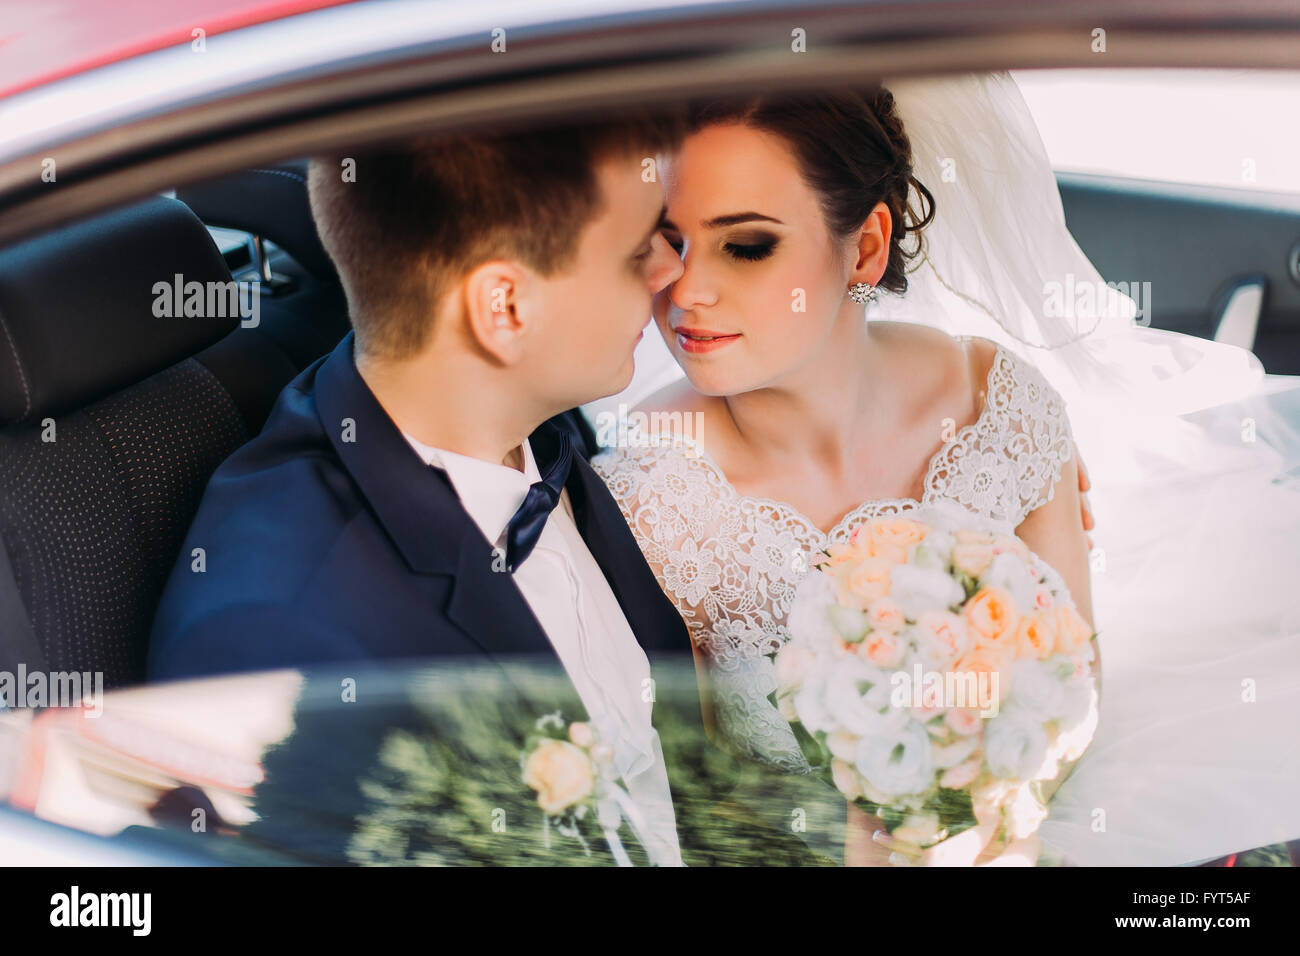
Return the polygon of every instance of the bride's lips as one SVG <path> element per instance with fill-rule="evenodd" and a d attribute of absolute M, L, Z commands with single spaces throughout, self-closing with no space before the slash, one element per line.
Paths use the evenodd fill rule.
<path fill-rule="evenodd" d="M 734 342 L 739 338 L 740 334 L 729 334 L 706 329 L 686 327 L 679 327 L 674 329 L 679 347 L 685 352 L 697 354 L 714 351 Z"/>

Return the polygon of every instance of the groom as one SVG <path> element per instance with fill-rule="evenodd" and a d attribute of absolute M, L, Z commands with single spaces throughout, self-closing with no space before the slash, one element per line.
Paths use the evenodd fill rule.
<path fill-rule="evenodd" d="M 308 176 L 313 215 L 347 294 L 353 332 L 284 389 L 262 433 L 227 460 L 213 475 L 163 596 L 150 645 L 150 679 L 383 659 L 447 657 L 489 661 L 532 656 L 561 664 L 654 834 L 652 854 L 661 863 L 681 862 L 661 744 L 651 725 L 653 692 L 648 655 L 691 655 L 685 625 L 654 579 L 612 497 L 584 459 L 576 419 L 565 411 L 627 387 L 653 296 L 682 274 L 681 261 L 658 233 L 665 200 L 657 176 L 644 176 L 645 158 L 675 145 L 680 128 L 668 119 L 640 116 L 600 125 L 506 136 L 416 141 L 354 157 L 315 160 Z"/>

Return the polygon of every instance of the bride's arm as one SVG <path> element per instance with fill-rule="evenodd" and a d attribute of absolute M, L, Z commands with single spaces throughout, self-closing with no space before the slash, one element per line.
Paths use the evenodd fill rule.
<path fill-rule="evenodd" d="M 1090 581 L 1089 549 L 1079 522 L 1079 503 L 1080 495 L 1076 454 L 1064 465 L 1052 499 L 1031 512 L 1017 529 L 1017 535 L 1037 554 L 1058 571 L 1069 590 L 1079 613 L 1094 631 Z M 1049 800 L 1068 776 L 1072 763 L 1053 780 L 1043 785 L 1040 792 L 1043 800 Z M 1100 641 L 1093 642 L 1094 657 L 1091 666 L 1099 696 L 1101 691 Z"/>
<path fill-rule="evenodd" d="M 1093 623 L 1091 599 L 1089 552 L 1085 534 L 1079 519 L 1081 508 L 1077 456 L 1072 456 L 1063 466 L 1052 498 L 1030 513 L 1016 529 L 1017 536 L 1061 575 L 1080 614 L 1091 627 Z"/>

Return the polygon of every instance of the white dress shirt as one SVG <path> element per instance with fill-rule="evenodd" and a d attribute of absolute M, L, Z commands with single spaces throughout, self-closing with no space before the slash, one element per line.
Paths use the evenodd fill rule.
<path fill-rule="evenodd" d="M 652 701 L 649 663 L 608 583 L 577 528 L 566 489 L 533 550 L 511 576 L 555 650 L 601 739 L 613 747 L 615 765 L 631 798 L 648 825 L 647 852 L 658 865 L 682 865 L 664 758 L 657 733 L 651 723 Z M 533 483 L 542 480 L 528 441 L 523 441 L 524 471 L 428 446 L 403 431 L 405 439 L 427 464 L 444 470 L 467 513 L 488 541 L 505 553 L 505 530 Z"/>

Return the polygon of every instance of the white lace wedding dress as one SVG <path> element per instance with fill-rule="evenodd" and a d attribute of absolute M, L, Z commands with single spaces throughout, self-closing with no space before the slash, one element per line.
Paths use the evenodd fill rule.
<path fill-rule="evenodd" d="M 976 420 L 962 428 L 932 456 L 925 476 L 923 499 L 897 498 L 862 502 L 825 533 L 788 504 L 739 494 L 701 446 L 687 436 L 632 434 L 622 447 L 603 452 L 591 462 L 611 490 L 651 567 L 687 624 L 692 639 L 710 663 L 715 718 L 720 732 L 737 750 L 793 773 L 809 769 L 788 724 L 768 698 L 777 686 L 771 657 L 789 638 L 786 622 L 796 587 L 808 570 L 811 555 L 847 538 L 857 524 L 869 518 L 918 511 L 931 506 L 961 506 L 970 516 L 968 525 L 1012 534 L 1027 514 L 1052 497 L 1063 467 L 1073 454 L 1072 438 L 1061 398 L 1034 367 L 999 345 L 986 378 L 982 408 Z"/>

